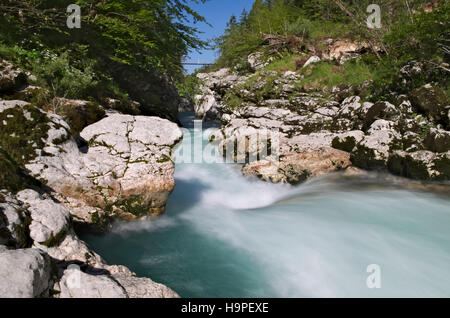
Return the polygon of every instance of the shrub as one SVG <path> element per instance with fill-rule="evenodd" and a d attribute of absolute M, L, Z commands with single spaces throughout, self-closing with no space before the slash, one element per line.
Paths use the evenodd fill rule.
<path fill-rule="evenodd" d="M 84 69 L 78 69 L 72 66 L 68 53 L 64 53 L 55 59 L 51 59 L 42 63 L 42 61 L 38 59 L 34 61 L 32 66 L 34 74 L 38 77 L 38 84 L 49 88 L 53 95 L 69 98 L 85 98 L 95 89 L 98 83 L 95 79 L 96 75 L 93 70 L 92 62 L 87 62 L 83 68 Z"/>
<path fill-rule="evenodd" d="M 291 35 L 293 35 L 305 38 L 309 38 L 314 28 L 314 24 L 309 20 L 303 17 L 299 17 L 296 21 L 288 25 L 287 29 L 286 27 L 286 32 Z"/>

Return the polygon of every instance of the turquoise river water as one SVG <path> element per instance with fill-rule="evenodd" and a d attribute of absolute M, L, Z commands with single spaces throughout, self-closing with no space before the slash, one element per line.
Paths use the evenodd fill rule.
<path fill-rule="evenodd" d="M 165 215 L 154 221 L 123 224 L 117 224 L 112 232 L 104 236 L 82 235 L 84 240 L 110 263 L 126 265 L 140 276 L 149 277 L 172 288 L 184 297 L 450 297 L 450 196 L 442 193 L 437 194 L 402 189 L 388 184 L 344 178 L 337 175 L 311 181 L 296 187 L 271 184 L 243 177 L 234 164 L 200 164 L 176 163 L 176 187 L 168 202 Z M 367 279 L 373 272 L 366 271 L 371 264 L 377 265 L 377 288 L 368 288 Z M 194 139 L 187 133 L 180 148 L 190 147 Z M 181 119 L 192 132 L 192 114 Z"/>

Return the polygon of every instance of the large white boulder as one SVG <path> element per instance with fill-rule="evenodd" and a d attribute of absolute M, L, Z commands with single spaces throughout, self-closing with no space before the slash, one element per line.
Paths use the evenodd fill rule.
<path fill-rule="evenodd" d="M 94 222 L 91 211 L 98 212 L 97 208 L 122 218 L 129 219 L 158 215 L 163 213 L 167 199 L 174 187 L 174 164 L 172 160 L 172 149 L 182 137 L 182 132 L 175 123 L 156 117 L 135 116 L 114 114 L 84 129 L 80 135 L 90 144 L 84 153 L 80 151 L 77 144 L 70 134 L 70 127 L 59 116 L 45 113 L 29 104 L 18 101 L 0 102 L 0 114 L 6 138 L 1 143 L 9 147 L 16 160 L 21 160 L 26 169 L 36 178 L 43 181 L 48 186 L 78 206 L 85 204 L 85 210 L 76 216 L 89 223 Z M 15 143 L 20 144 L 26 143 L 27 147 L 14 147 Z M 19 123 L 25 125 L 22 130 L 15 129 Z M 39 119 L 39 126 L 34 122 Z"/>
<path fill-rule="evenodd" d="M 18 250 L 6 250 L 0 251 L 0 298 L 29 298 L 45 296 L 50 286 L 51 274 L 51 260 L 43 251 L 36 249 L 20 249 Z"/>
<path fill-rule="evenodd" d="M 105 275 L 89 275 L 83 272 L 76 266 L 73 265 L 64 271 L 64 274 L 59 283 L 60 291 L 59 298 L 127 298 L 127 295 L 122 286 L 121 286 L 109 277 Z"/>

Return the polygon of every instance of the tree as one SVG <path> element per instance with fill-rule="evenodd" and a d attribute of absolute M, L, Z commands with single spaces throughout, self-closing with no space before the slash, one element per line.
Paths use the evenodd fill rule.
<path fill-rule="evenodd" d="M 205 47 L 206 43 L 199 40 L 197 36 L 198 30 L 194 27 L 188 26 L 187 21 L 202 22 L 206 20 L 188 6 L 189 2 L 203 2 L 207 0 L 111 0 L 107 1 L 95 0 L 78 0 L 74 2 L 82 8 L 82 28 L 70 30 L 66 27 L 66 7 L 75 0 L 0 0 L 0 10 L 5 13 L 0 18 L 0 24 L 9 26 L 0 30 L 0 41 L 14 45 L 21 39 L 27 49 L 38 49 L 40 44 L 58 53 L 68 50 L 100 60 L 103 64 L 113 62 L 137 66 L 146 69 L 158 69 L 169 74 L 173 74 L 181 71 L 181 58 L 192 49 L 199 49 Z"/>

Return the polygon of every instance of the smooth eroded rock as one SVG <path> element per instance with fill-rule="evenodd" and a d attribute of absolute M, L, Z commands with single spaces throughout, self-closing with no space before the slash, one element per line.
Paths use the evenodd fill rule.
<path fill-rule="evenodd" d="M 51 274 L 51 261 L 47 254 L 40 250 L 36 249 L 21 249 L 15 250 L 0 251 L 0 298 L 31 298 L 45 296 L 50 286 Z"/>
<path fill-rule="evenodd" d="M 90 275 L 83 272 L 76 266 L 69 266 L 69 268 L 65 270 L 62 278 L 59 283 L 60 291 L 59 298 L 127 298 L 127 295 L 123 287 L 106 275 Z"/>

